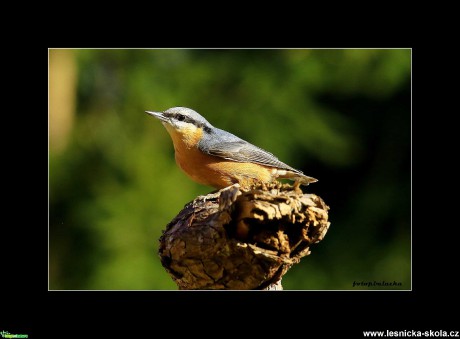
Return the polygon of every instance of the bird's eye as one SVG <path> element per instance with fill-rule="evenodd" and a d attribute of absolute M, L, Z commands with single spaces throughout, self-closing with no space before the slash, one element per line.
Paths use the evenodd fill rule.
<path fill-rule="evenodd" d="M 180 121 L 184 121 L 186 117 L 184 115 L 180 114 L 178 115 L 177 115 L 176 119 Z"/>

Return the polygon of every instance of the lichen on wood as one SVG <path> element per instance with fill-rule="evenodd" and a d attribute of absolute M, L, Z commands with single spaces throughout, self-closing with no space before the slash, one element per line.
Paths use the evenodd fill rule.
<path fill-rule="evenodd" d="M 167 226 L 160 239 L 159 254 L 163 265 L 180 289 L 226 289 L 237 290 L 246 289 L 275 290 L 282 289 L 281 279 L 291 266 L 299 262 L 301 258 L 310 254 L 310 247 L 323 239 L 329 227 L 328 216 L 329 208 L 322 199 L 314 194 L 305 194 L 299 187 L 278 183 L 259 185 L 246 190 L 234 185 L 220 190 L 215 193 L 199 197 L 187 204 L 184 208 Z"/>

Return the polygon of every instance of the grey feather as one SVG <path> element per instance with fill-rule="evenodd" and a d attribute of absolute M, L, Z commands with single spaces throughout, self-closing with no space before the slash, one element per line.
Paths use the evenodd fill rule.
<path fill-rule="evenodd" d="M 302 174 L 302 172 L 293 168 L 282 162 L 272 154 L 226 131 L 213 127 L 211 134 L 206 132 L 197 147 L 203 152 L 211 155 L 238 162 L 246 162 L 255 163 L 267 166 L 291 171 L 295 173 Z"/>

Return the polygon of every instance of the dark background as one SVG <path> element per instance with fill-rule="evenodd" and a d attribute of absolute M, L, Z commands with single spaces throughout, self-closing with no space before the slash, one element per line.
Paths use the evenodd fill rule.
<path fill-rule="evenodd" d="M 305 189 L 322 197 L 329 206 L 331 226 L 324 240 L 312 249 L 312 253 L 289 271 L 282 281 L 286 290 L 357 290 L 353 282 L 381 281 L 402 283 L 399 287 L 370 287 L 374 289 L 411 289 L 411 49 L 295 49 L 253 50 L 155 49 L 145 50 L 49 49 L 49 289 L 146 290 L 177 289 L 161 265 L 157 253 L 158 239 L 166 224 L 195 196 L 208 193 L 212 188 L 199 185 L 187 178 L 175 164 L 172 143 L 160 122 L 144 113 L 145 110 L 162 110 L 176 106 L 192 107 L 213 124 L 271 152 L 290 165 L 320 180 Z"/>

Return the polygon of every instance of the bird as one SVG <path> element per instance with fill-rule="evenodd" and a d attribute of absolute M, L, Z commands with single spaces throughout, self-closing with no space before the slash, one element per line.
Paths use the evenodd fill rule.
<path fill-rule="evenodd" d="M 174 146 L 176 163 L 188 177 L 198 183 L 220 189 L 238 184 L 242 187 L 250 187 L 259 183 L 269 184 L 277 179 L 287 178 L 295 181 L 295 185 L 307 185 L 319 181 L 312 177 L 304 175 L 302 171 L 296 169 L 282 162 L 274 155 L 224 130 L 214 127 L 202 116 L 194 110 L 186 107 L 172 107 L 162 112 L 150 111 L 144 111 L 148 114 L 160 120 L 171 137 Z"/>

